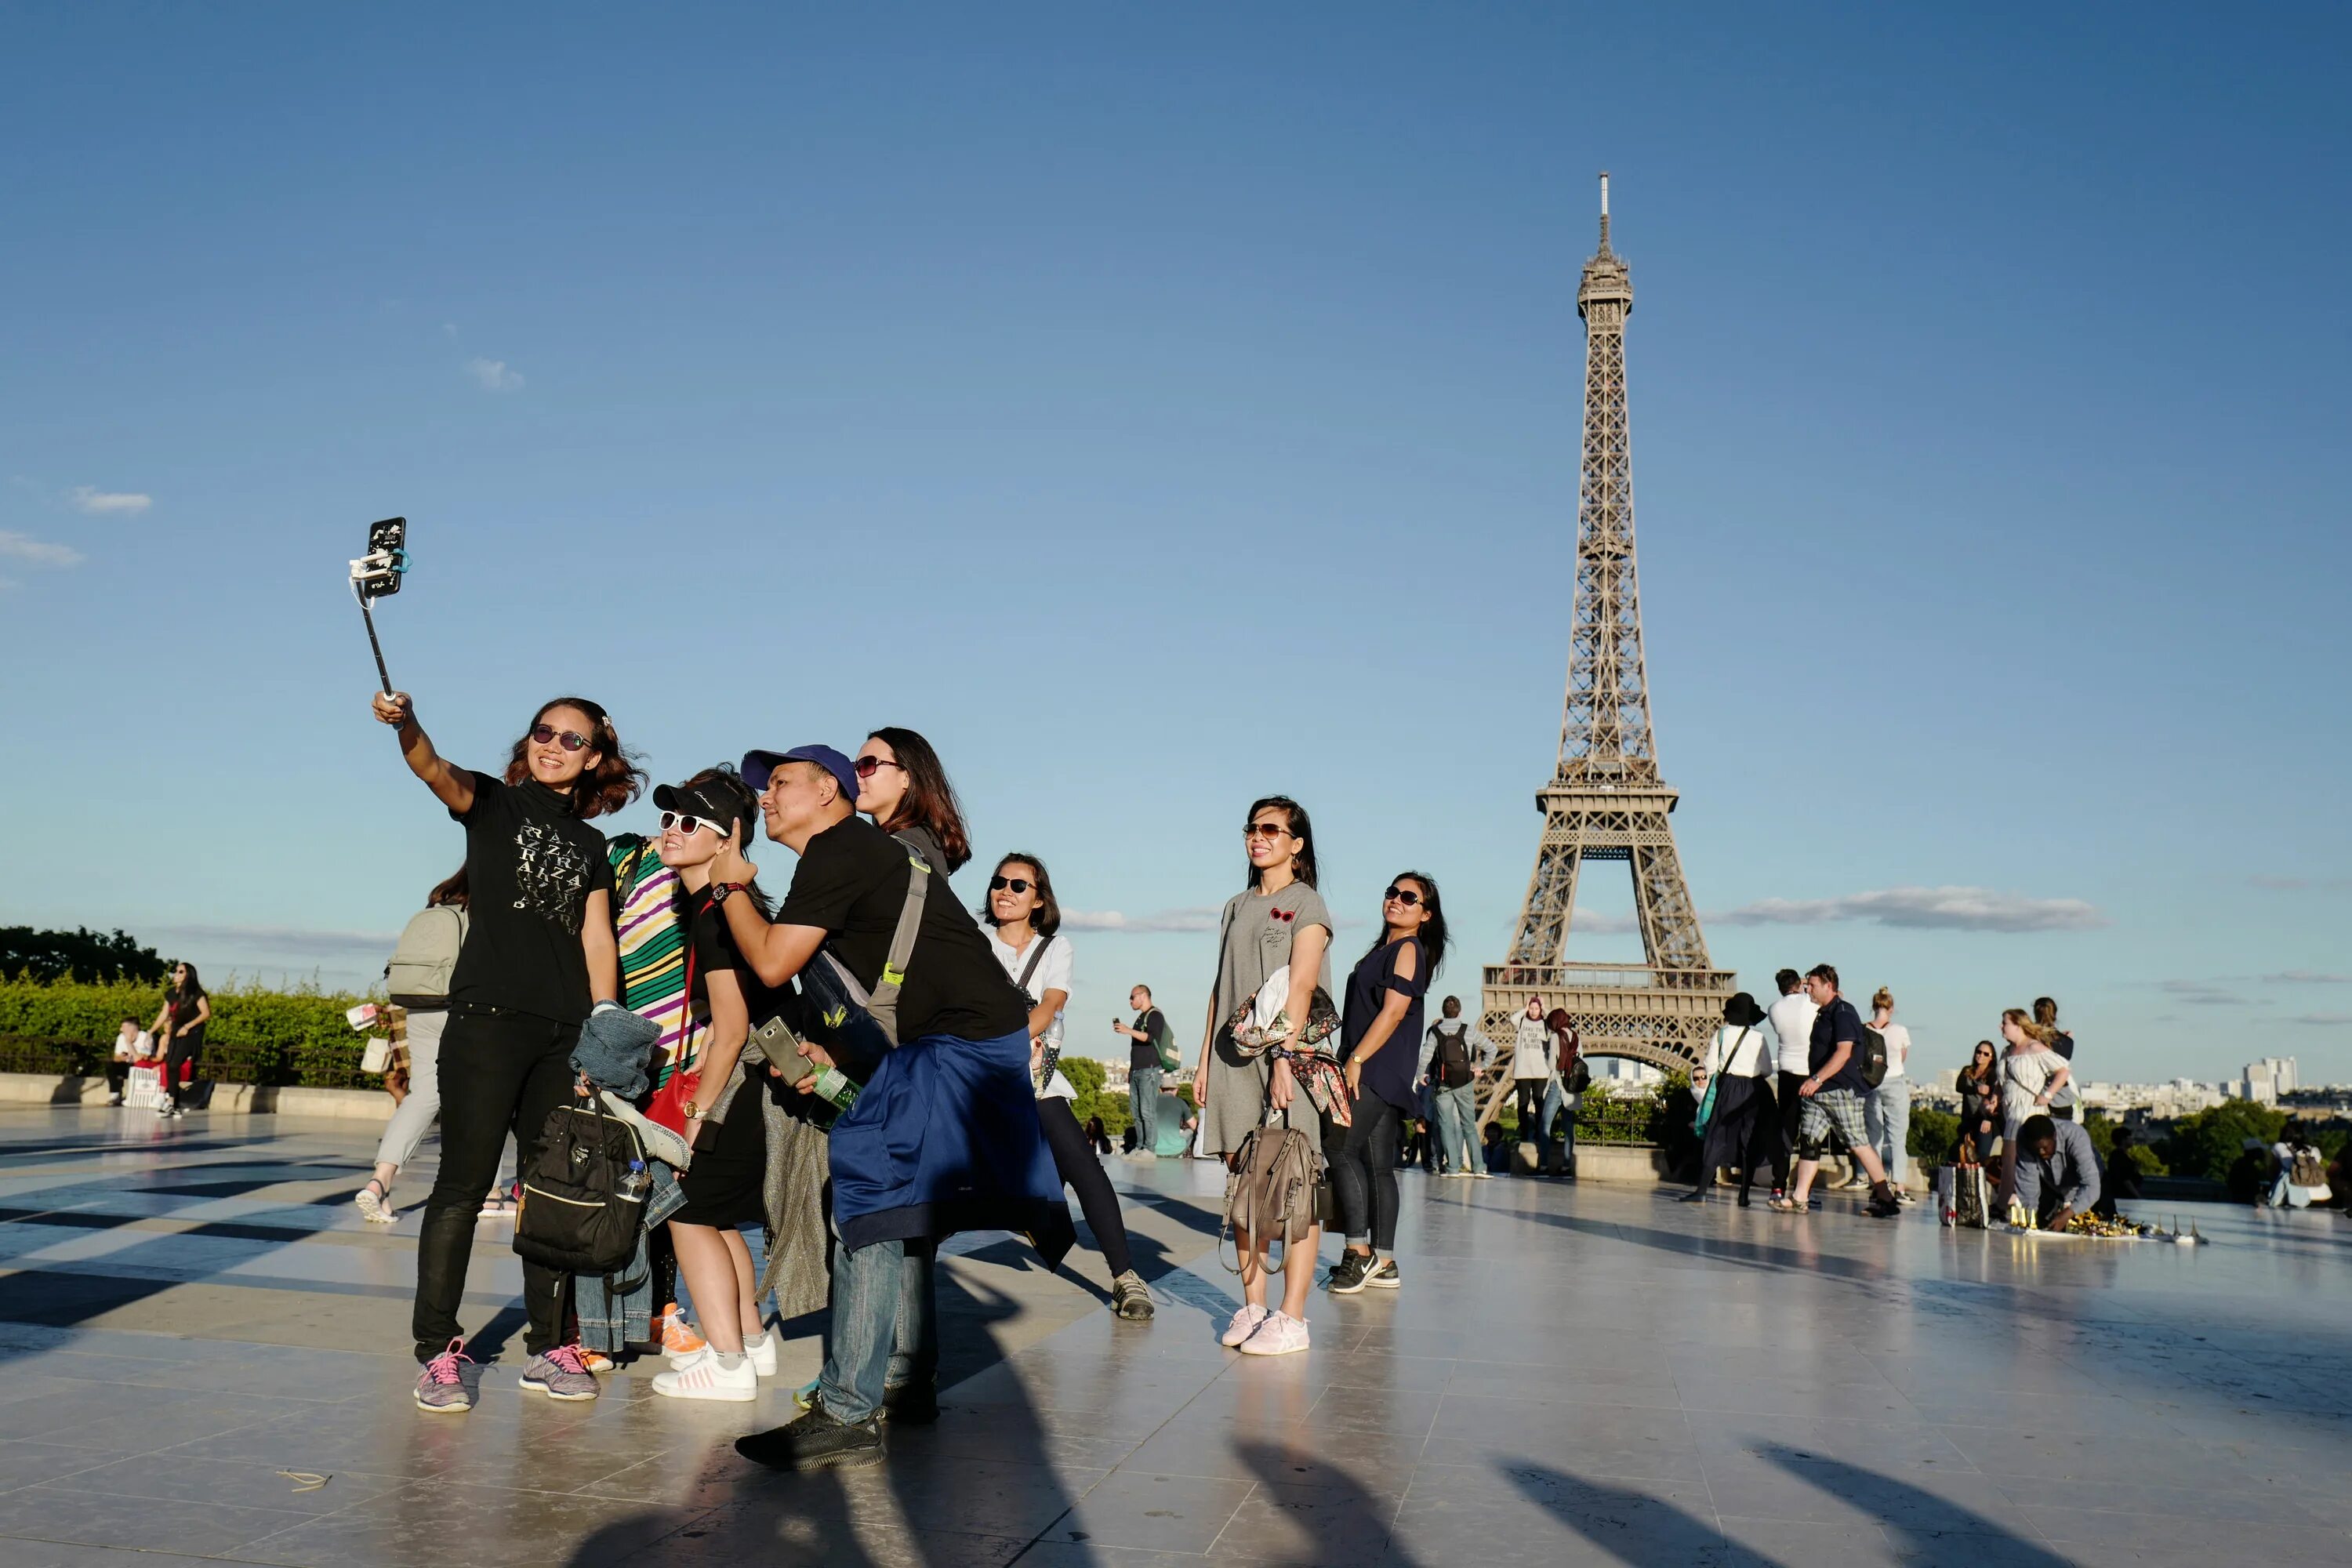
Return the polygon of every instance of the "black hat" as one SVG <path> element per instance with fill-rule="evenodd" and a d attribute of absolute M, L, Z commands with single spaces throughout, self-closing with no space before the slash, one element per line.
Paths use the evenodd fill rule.
<path fill-rule="evenodd" d="M 1749 993 L 1740 992 L 1727 1000 L 1723 1008 L 1723 1016 L 1727 1023 L 1735 1026 L 1751 1028 L 1766 1020 L 1767 1015 Z"/>
<path fill-rule="evenodd" d="M 730 833 L 745 820 L 741 802 L 715 780 L 706 780 L 698 784 L 685 785 L 661 784 L 652 792 L 653 804 L 659 809 L 691 816 L 718 825 L 721 830 Z"/>

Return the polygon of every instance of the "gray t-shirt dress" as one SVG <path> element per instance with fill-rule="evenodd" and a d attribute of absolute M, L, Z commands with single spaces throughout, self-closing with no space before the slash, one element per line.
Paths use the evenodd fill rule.
<path fill-rule="evenodd" d="M 1320 925 L 1328 937 L 1317 983 L 1328 992 L 1332 984 L 1328 943 L 1334 924 L 1325 901 L 1316 889 L 1296 881 L 1268 898 L 1248 889 L 1230 900 L 1223 911 L 1218 970 L 1213 999 L 1214 1024 L 1220 1034 L 1241 1005 L 1274 973 L 1289 967 L 1294 934 L 1300 929 Z M 1213 1047 L 1214 1060 L 1202 1110 L 1203 1154 L 1230 1154 L 1266 1117 L 1272 1065 L 1270 1055 L 1244 1061 L 1222 1042 Z M 1311 1099 L 1301 1090 L 1290 1107 L 1287 1124 L 1307 1134 L 1320 1149 L 1325 1128 Z M 1294 998 L 1289 1011 L 1295 1021 L 1303 1016 L 1304 1000 Z"/>

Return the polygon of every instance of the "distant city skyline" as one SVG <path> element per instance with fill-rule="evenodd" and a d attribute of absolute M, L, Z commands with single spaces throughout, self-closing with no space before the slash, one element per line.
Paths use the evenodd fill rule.
<path fill-rule="evenodd" d="M 1069 1048 L 1111 1057 L 1129 984 L 1151 983 L 1193 1052 L 1247 802 L 1283 791 L 1312 809 L 1344 963 L 1369 942 L 1385 879 L 1412 866 L 1441 882 L 1457 941 L 1435 990 L 1470 997 L 1509 935 L 1553 766 L 1567 641 L 1583 342 L 1573 303 L 1601 168 L 1638 292 L 1627 339 L 1648 676 L 1678 844 L 1714 960 L 1768 1001 L 1775 968 L 1834 962 L 1857 1001 L 1889 984 L 1922 1060 L 1960 1062 L 2006 1007 L 2056 994 L 2090 1077 L 2219 1080 L 2269 1055 L 2352 1081 L 2352 831 L 2333 806 L 2352 763 L 2336 672 L 2352 666 L 2343 376 L 2352 319 L 2335 261 L 2352 239 L 2342 12 L 2051 14 L 1958 13 L 1612 12 L 1607 70 L 1573 9 L 1142 12 L 700 13 L 698 23 L 426 5 L 398 13 L 46 7 L 0 15 L 11 225 L 0 279 L 17 300 L 0 405 L 0 808 L 12 835 L 0 922 L 117 928 L 211 967 L 362 983 L 462 842 L 364 711 L 374 672 L 341 574 L 373 518 L 408 515 L 416 568 L 380 616 L 390 668 L 450 757 L 489 767 L 541 699 L 575 689 L 604 701 L 658 780 L 747 751 L 907 723 L 935 741 L 966 798 L 981 858 L 1022 849 L 1050 862 L 1078 950 Z M 1628 891 L 1589 877 L 1569 957 L 1631 958 Z"/>

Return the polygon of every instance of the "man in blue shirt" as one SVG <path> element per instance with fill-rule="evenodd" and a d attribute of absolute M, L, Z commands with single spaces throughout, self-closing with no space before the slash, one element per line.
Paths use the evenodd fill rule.
<path fill-rule="evenodd" d="M 1864 1036 L 1858 1011 L 1839 994 L 1837 971 L 1827 963 L 1816 965 L 1804 978 L 1804 992 L 1817 1007 L 1810 1045 L 1810 1072 L 1797 1087 L 1801 1100 L 1798 1128 L 1799 1153 L 1796 1182 L 1788 1200 L 1769 1205 L 1789 1212 L 1805 1212 L 1824 1148 L 1833 1137 L 1860 1165 L 1871 1182 L 1871 1195 L 1864 1212 L 1874 1217 L 1892 1217 L 1901 1209 L 1865 1129 L 1864 1106 L 1867 1086 L 1861 1077 L 1857 1054 Z"/>

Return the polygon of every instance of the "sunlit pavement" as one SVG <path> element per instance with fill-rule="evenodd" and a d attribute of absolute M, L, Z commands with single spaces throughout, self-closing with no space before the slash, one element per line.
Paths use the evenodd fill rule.
<path fill-rule="evenodd" d="M 1214 1342 L 1239 1294 L 1213 1247 L 1223 1175 L 1209 1165 L 1110 1160 L 1160 1313 L 1150 1325 L 1113 1321 L 1094 1253 L 1051 1277 L 1011 1237 L 963 1237 L 946 1268 L 948 1387 L 940 1425 L 895 1434 L 887 1468 L 834 1476 L 780 1477 L 742 1465 L 730 1440 L 791 1415 L 789 1388 L 814 1373 L 818 1350 L 806 1322 L 756 1406 L 680 1404 L 653 1394 L 643 1364 L 609 1378 L 594 1405 L 558 1405 L 520 1390 L 519 1275 L 502 1227 L 483 1223 L 465 1319 L 488 1365 L 473 1414 L 429 1417 L 413 1409 L 406 1328 L 415 1221 L 433 1148 L 398 1185 L 399 1226 L 368 1226 L 348 1203 L 372 1156 L 373 1131 L 351 1123 L 25 1109 L 0 1117 L 0 1568 L 156 1563 L 155 1553 L 278 1564 L 791 1563 L 862 1564 L 1467 1563 L 2044 1564 L 2351 1562 L 2352 1224 L 2333 1215 L 2187 1206 L 2212 1246 L 2030 1239 L 1942 1230 L 1924 1212 L 1873 1224 L 1840 1202 L 1809 1217 L 1674 1204 L 1672 1190 L 1402 1176 L 1402 1291 L 1315 1299 L 1307 1355 L 1244 1359 Z"/>

